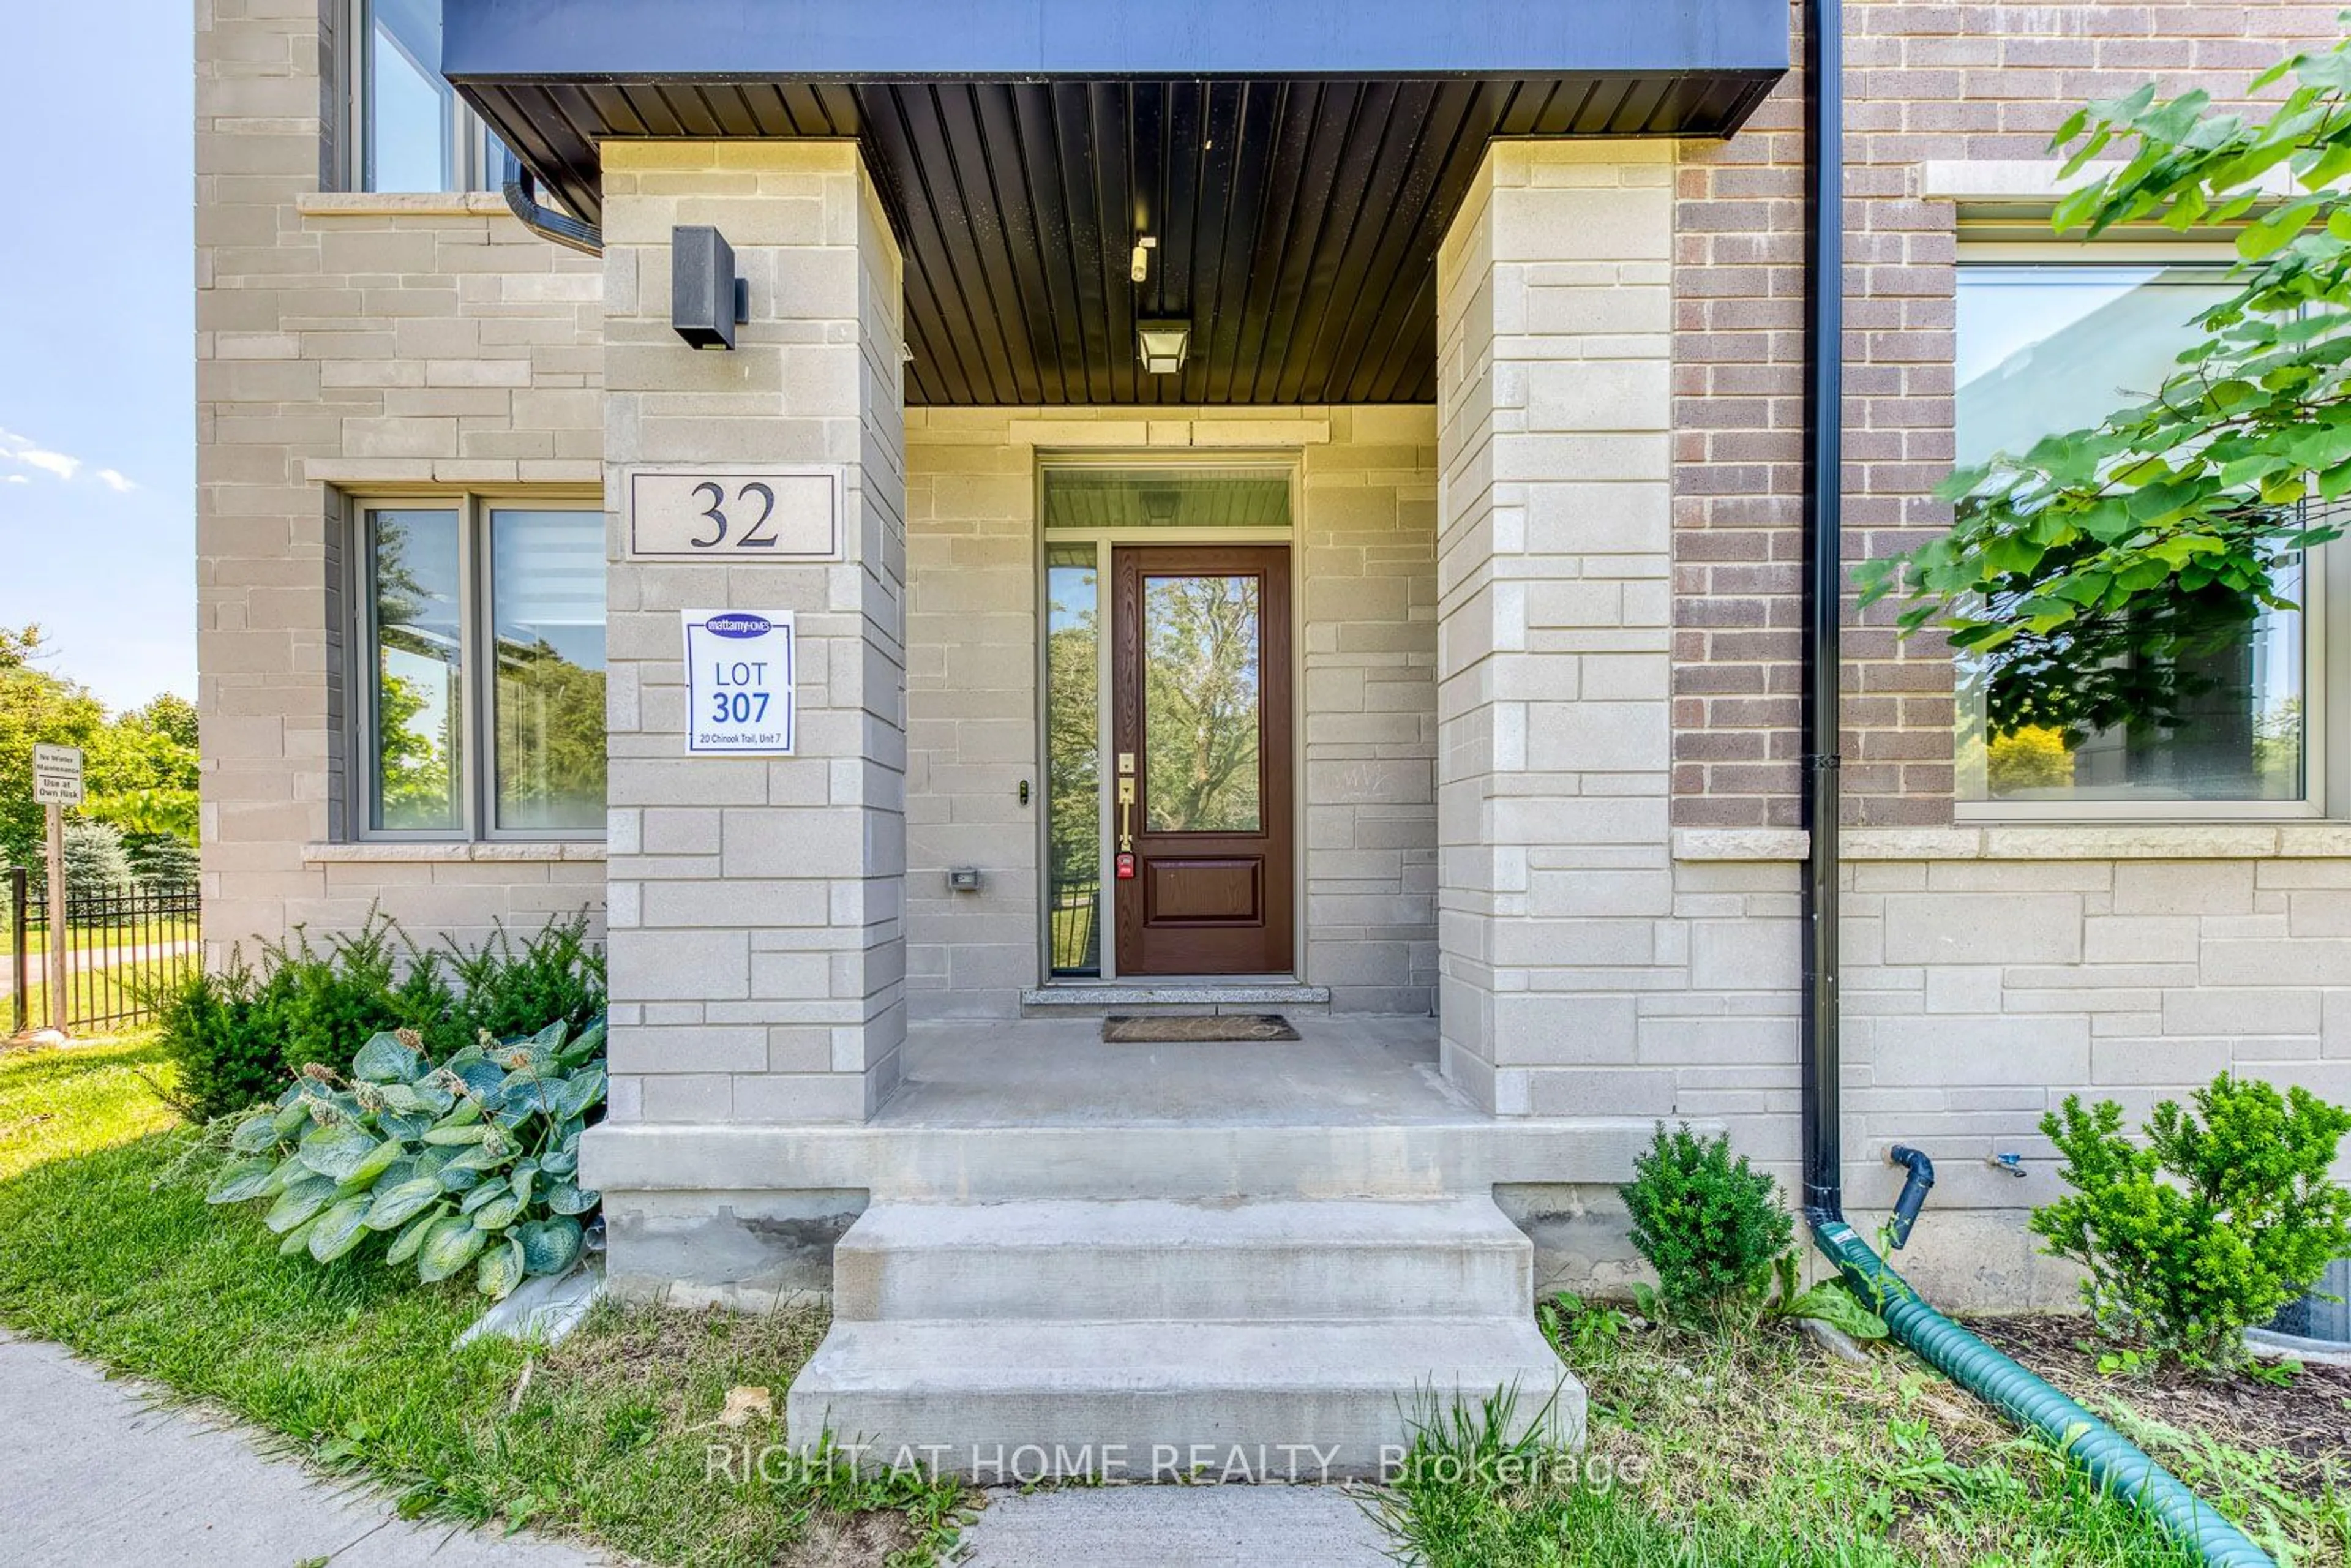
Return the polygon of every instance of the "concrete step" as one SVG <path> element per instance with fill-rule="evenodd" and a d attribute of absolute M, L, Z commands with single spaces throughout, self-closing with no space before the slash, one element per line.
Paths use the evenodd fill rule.
<path fill-rule="evenodd" d="M 1064 982 L 1023 989 L 1019 996 L 1022 1017 L 1029 1019 L 1109 1016 L 1254 1014 L 1271 1012 L 1313 1016 L 1328 1014 L 1331 998 L 1329 988 L 1277 979 L 1222 981 L 1154 981 Z"/>
<path fill-rule="evenodd" d="M 1634 1158 L 1653 1136 L 1655 1121 L 1638 1117 L 1498 1118 L 1459 1109 L 1445 1119 L 1392 1114 L 1383 1123 L 1300 1122 L 1270 1114 L 1259 1121 L 1103 1119 L 1093 1124 L 897 1124 L 889 1115 L 862 1125 L 598 1124 L 583 1143 L 582 1174 L 606 1193 L 866 1190 L 876 1201 L 983 1202 L 1050 1198 L 1364 1197 L 1421 1199 L 1512 1184 L 1615 1186 L 1628 1179 Z M 1720 1124 L 1693 1121 L 1694 1131 L 1709 1136 Z"/>
<path fill-rule="evenodd" d="M 789 1390 L 786 1429 L 796 1449 L 831 1431 L 838 1444 L 858 1443 L 863 1465 L 932 1469 L 988 1481 L 1032 1480 L 1047 1476 L 1174 1480 L 1198 1471 L 1208 1478 L 1254 1480 L 1377 1476 L 1408 1449 L 1412 1423 L 1456 1402 L 1474 1405 L 1500 1389 L 1515 1390 L 1514 1431 L 1540 1426 L 1554 1444 L 1581 1445 L 1585 1396 L 1525 1312 L 1514 1316 L 1272 1322 L 1170 1322 L 839 1321 Z"/>
<path fill-rule="evenodd" d="M 875 1203 L 835 1245 L 834 1310 L 836 1320 L 1370 1320 L 1451 1316 L 1525 1316 L 1531 1303 L 1532 1246 L 1487 1196 L 1424 1201 L 1272 1200 L 1226 1202 L 1045 1200 L 977 1205 Z"/>

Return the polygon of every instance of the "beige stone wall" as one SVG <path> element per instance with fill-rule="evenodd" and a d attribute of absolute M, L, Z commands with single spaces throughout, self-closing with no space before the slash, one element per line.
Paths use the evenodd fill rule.
<path fill-rule="evenodd" d="M 1603 1114 L 1644 1108 L 1625 1100 L 1638 1060 L 1637 1004 L 1670 967 L 1686 963 L 1668 852 L 1669 258 L 1674 149 L 1659 142 L 1500 142 L 1492 147 L 1439 255 L 1440 516 L 1440 1019 L 1445 1072 L 1489 1108 L 1506 1114 Z"/>
<path fill-rule="evenodd" d="M 1885 1157 L 1897 1142 L 1927 1149 L 1939 1179 L 1902 1269 L 1946 1307 L 2001 1311 L 2073 1304 L 2073 1271 L 2039 1254 L 2024 1220 L 2064 1190 L 2039 1119 L 2072 1094 L 2120 1102 L 2135 1125 L 2159 1099 L 2183 1100 L 2222 1071 L 2304 1086 L 2340 1104 L 2351 1101 L 2351 836 L 2339 827 L 1847 830 L 1844 884 L 1844 1175 L 1848 1208 L 1865 1230 L 1892 1207 L 1903 1176 Z M 1613 1015 L 1587 1000 L 1550 1004 L 1558 1032 L 1614 1042 L 1558 1079 L 1562 1109 L 1719 1123 L 1791 1191 L 1799 1177 L 1799 835 L 1677 831 L 1671 914 L 1649 932 L 1656 960 L 1641 967 L 1593 964 L 1581 981 L 1622 994 Z M 1606 1189 L 1526 1188 L 1505 1204 L 1536 1238 L 1543 1280 L 1564 1289 L 1621 1289 L 1639 1274 L 1614 1193 Z M 1992 1166 L 2000 1154 L 2022 1155 L 2022 1179 Z"/>
<path fill-rule="evenodd" d="M 1333 409 L 1332 444 L 1306 451 L 1299 556 L 1304 622 L 1302 778 L 1305 790 L 1306 964 L 1312 982 L 1331 987 L 1334 1010 L 1426 1015 L 1436 1007 L 1437 960 L 1437 417 L 1433 407 Z"/>
<path fill-rule="evenodd" d="M 343 7 L 199 0 L 196 17 L 197 608 L 206 940 L 215 960 L 231 942 L 306 923 L 316 935 L 358 924 L 377 904 L 426 938 L 444 932 L 477 940 L 496 920 L 533 927 L 549 912 L 601 905 L 601 856 L 589 846 L 354 847 L 347 820 L 345 495 L 386 489 L 594 495 L 601 479 L 601 315 L 595 264 L 529 236 L 494 197 L 321 195 L 335 168 L 331 25 Z"/>
<path fill-rule="evenodd" d="M 1040 766 L 1039 624 L 1034 448 L 1010 439 L 1012 424 L 1036 416 L 1011 410 L 907 410 L 908 693 L 907 992 L 911 1018 L 1015 1017 L 1019 989 L 1038 984 L 1040 970 L 1040 841 L 1045 790 Z M 985 879 L 978 893 L 951 894 L 946 883 L 949 866 L 977 866 Z M 1020 781 L 1031 782 L 1031 804 L 1018 801 Z"/>
<path fill-rule="evenodd" d="M 608 595 L 612 1120 L 616 1123 L 863 1122 L 897 1086 L 904 1027 L 905 570 L 900 256 L 856 147 L 842 141 L 643 141 L 604 148 L 604 429 L 611 549 Z M 619 500 L 631 466 L 702 463 L 839 465 L 842 473 L 842 559 L 833 563 L 629 562 Z M 795 752 L 789 757 L 687 756 L 682 609 L 789 612 L 795 616 Z M 695 352 L 671 328 L 673 227 L 714 223 L 730 238 L 750 304 L 732 352 Z"/>
<path fill-rule="evenodd" d="M 2224 1071 L 2304 1087 L 2339 1103 L 2351 1095 L 2351 833 L 2318 824 L 2278 827 L 1847 830 L 1844 850 L 1844 1022 L 1848 1194 L 1858 1210 L 1889 1207 L 1901 1177 L 1884 1159 L 1893 1143 L 1917 1143 L 1938 1160 L 1934 1210 L 1977 1210 L 2005 1224 L 2057 1194 L 2053 1155 L 2037 1123 L 2070 1093 L 2117 1100 L 2135 1121 L 2163 1098 L 2181 1099 Z M 1630 1053 L 1578 1073 L 1588 1103 L 1635 1115 L 1721 1120 L 1742 1147 L 1790 1180 L 1798 1169 L 1798 834 L 1677 831 L 1673 916 L 1655 932 L 1656 951 L 1678 956 L 1642 972 L 1593 972 L 1634 991 Z M 2002 1152 L 2023 1155 L 2029 1176 L 2020 1181 L 1987 1163 Z M 2013 1273 L 2026 1255 L 2015 1250 L 1999 1267 Z"/>
<path fill-rule="evenodd" d="M 613 732 L 618 1121 L 856 1120 L 888 1089 L 897 1016 L 1008 1015 L 1037 974 L 1036 814 L 1016 793 L 1037 771 L 1035 458 L 1059 449 L 1298 453 L 1305 486 L 1298 528 L 1307 972 L 1344 1009 L 1419 1012 L 1441 990 L 1447 1071 L 1502 1112 L 1716 1118 L 1785 1178 L 1797 1161 L 1796 871 L 1788 834 L 1793 643 L 1792 126 L 1784 99 L 1729 147 L 1500 145 L 1442 257 L 1442 409 L 916 410 L 905 414 L 904 565 L 894 564 L 892 291 L 871 206 L 816 337 L 775 302 L 810 242 L 760 180 L 852 175 L 741 163 L 643 171 L 678 186 L 622 193 L 610 270 L 529 236 L 489 198 L 336 195 L 325 14 L 207 0 L 198 7 L 199 645 L 208 927 L 214 953 L 250 933 L 348 928 L 378 904 L 422 934 L 478 935 L 603 899 L 603 847 L 358 845 L 346 817 L 347 497 L 369 492 L 597 494 L 614 458 L 830 455 L 881 474 L 849 565 L 789 578 L 614 567 Z M 2063 1299 L 2063 1279 L 2032 1262 L 2020 1214 L 2056 1190 L 2037 1118 L 2071 1091 L 2114 1095 L 2136 1114 L 2228 1069 L 2351 1099 L 2351 838 L 2305 827 L 1860 830 L 1846 845 L 1847 1184 L 1860 1213 L 1891 1202 L 1887 1145 L 1915 1138 L 1942 1167 L 1917 1273 L 1955 1302 Z M 2024 156 L 2059 101 L 2157 71 L 2238 78 L 2331 15 L 2312 7 L 1996 6 L 1956 32 L 1949 6 L 1859 4 L 1856 189 L 1855 548 L 1889 547 L 1935 520 L 1920 494 L 1948 435 L 1949 205 L 1917 196 L 1925 158 Z M 677 758 L 676 608 L 806 601 L 821 753 L 781 766 Z M 1936 661 L 1896 656 L 1877 627 L 1855 632 L 1850 783 L 1866 820 L 1947 814 L 1949 701 Z M 757 201 L 728 217 L 761 313 L 747 356 L 689 356 L 665 333 L 661 217 L 637 196 Z M 1623 1262 L 1604 1194 L 1528 1197 L 1597 1278 Z M 857 406 L 784 407 L 781 355 L 825 357 Z M 627 395 L 604 397 L 609 310 Z M 946 893 L 952 864 L 989 873 L 980 895 Z M 1983 1163 L 2001 1151 L 2027 1156 L 2022 1182 Z M 892 679 L 903 591 L 903 707 Z"/>
<path fill-rule="evenodd" d="M 1786 1182 L 1798 1176 L 1801 832 L 1668 828 L 1663 302 L 1671 152 L 1630 146 L 1498 148 L 1442 255 L 1441 1021 L 1446 1071 L 1500 1113 L 1716 1120 Z M 2056 1192 L 2055 1161 L 2037 1122 L 2070 1092 L 2119 1099 L 2134 1116 L 2231 1071 L 2351 1099 L 2351 838 L 2326 824 L 2204 827 L 2066 827 L 1849 831 L 1844 930 L 1847 1186 L 1856 1213 L 1890 1207 L 1900 1180 L 1884 1156 L 1900 1140 L 1928 1147 L 1943 1169 L 1935 1212 L 1963 1218 L 1921 1246 L 1927 1274 L 1974 1305 L 2065 1299 L 2065 1275 L 2035 1260 L 2022 1215 Z M 1595 1281 L 1624 1261 L 1593 1239 L 1612 1230 L 1605 1195 L 1536 1196 L 1562 1255 L 1587 1254 Z M 2001 1152 L 2024 1156 L 2023 1180 L 1991 1166 Z"/>
<path fill-rule="evenodd" d="M 1298 458 L 1303 483 L 1293 550 L 1299 604 L 1306 980 L 1331 988 L 1336 1009 L 1426 1014 L 1432 1008 L 1435 962 L 1435 433 L 1433 410 L 1405 408 L 908 410 L 908 990 L 913 1017 L 1009 1017 L 1040 974 L 1038 857 L 1043 793 L 1039 750 L 1037 464 L 1040 450 Z M 949 893 L 946 871 L 960 864 L 982 869 L 980 893 Z M 1029 807 L 1017 799 L 1022 779 L 1036 786 Z"/>

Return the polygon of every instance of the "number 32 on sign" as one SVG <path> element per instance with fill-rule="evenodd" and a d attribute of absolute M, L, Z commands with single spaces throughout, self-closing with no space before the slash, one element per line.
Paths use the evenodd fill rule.
<path fill-rule="evenodd" d="M 790 611 L 688 610 L 682 612 L 689 704 L 685 750 L 690 754 L 793 755 L 795 739 L 794 618 Z"/>

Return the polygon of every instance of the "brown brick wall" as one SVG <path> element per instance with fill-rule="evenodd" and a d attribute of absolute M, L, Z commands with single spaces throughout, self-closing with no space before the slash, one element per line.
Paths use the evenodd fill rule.
<path fill-rule="evenodd" d="M 1889 554 L 1928 537 L 1950 517 L 1929 495 L 1950 464 L 1956 208 L 1920 197 L 1920 164 L 1930 160 L 2043 159 L 2049 133 L 2081 102 L 2158 79 L 2167 93 L 2200 86 L 2225 100 L 2291 48 L 2324 46 L 2338 37 L 2335 5 L 2075 1 L 2025 5 L 1846 0 L 1846 558 Z M 1678 176 L 1676 268 L 1675 821 L 1687 826 L 1792 826 L 1797 823 L 1802 307 L 1802 81 L 1794 72 L 1733 141 L 1687 147 Z M 1847 821 L 1887 825 L 1934 824 L 1950 819 L 1953 711 L 1949 659 L 1930 637 L 1898 643 L 1886 606 L 1847 620 L 1844 762 Z"/>

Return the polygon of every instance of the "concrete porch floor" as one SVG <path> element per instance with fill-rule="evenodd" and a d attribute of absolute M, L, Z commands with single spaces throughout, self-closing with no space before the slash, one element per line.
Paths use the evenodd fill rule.
<path fill-rule="evenodd" d="M 1289 1015 L 1301 1040 L 1287 1042 L 1104 1044 L 1100 1017 L 929 1023 L 909 1028 L 904 1083 L 871 1124 L 878 1128 L 1449 1125 L 1489 1119 L 1437 1072 L 1437 1021 L 1431 1018 Z"/>
<path fill-rule="evenodd" d="M 682 1223 L 706 1206 L 783 1211 L 807 1193 L 853 1211 L 859 1200 L 997 1202 L 1036 1198 L 1422 1197 L 1491 1192 L 1497 1185 L 1620 1183 L 1652 1127 L 1648 1117 L 1495 1117 L 1438 1076 L 1436 1020 L 1427 1017 L 1289 1015 L 1302 1038 L 1298 1042 L 1103 1044 L 1098 1018 L 945 1021 L 909 1028 L 902 1085 L 869 1123 L 772 1122 L 685 1123 L 605 1122 L 589 1134 L 582 1173 L 624 1209 L 641 1201 Z"/>

